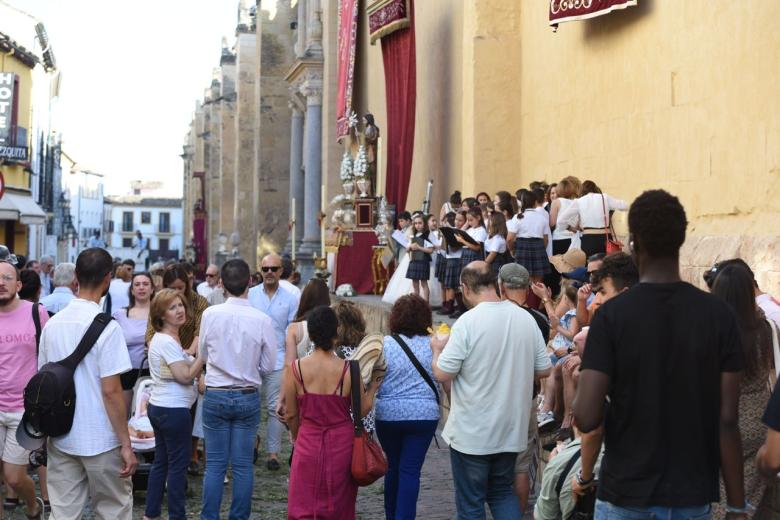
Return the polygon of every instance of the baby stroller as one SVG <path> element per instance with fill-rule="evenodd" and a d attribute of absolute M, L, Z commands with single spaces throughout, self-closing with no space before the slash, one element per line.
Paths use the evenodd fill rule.
<path fill-rule="evenodd" d="M 149 473 L 154 460 L 155 446 L 155 441 L 152 428 L 147 415 L 147 408 L 153 382 L 150 377 L 140 377 L 136 383 L 132 402 L 133 412 L 132 416 L 128 423 L 132 448 L 138 461 L 138 467 L 132 479 L 134 491 L 147 489 Z"/>

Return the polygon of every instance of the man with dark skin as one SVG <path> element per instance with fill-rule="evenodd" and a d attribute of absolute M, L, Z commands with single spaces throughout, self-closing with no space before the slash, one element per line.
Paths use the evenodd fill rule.
<path fill-rule="evenodd" d="M 601 468 L 595 518 L 660 517 L 673 519 L 710 517 L 710 504 L 718 500 L 718 469 L 722 473 L 727 495 L 727 519 L 747 518 L 738 415 L 739 387 L 744 363 L 736 318 L 722 302 L 680 280 L 679 250 L 685 240 L 686 216 L 678 199 L 663 190 L 652 190 L 637 197 L 629 212 L 630 249 L 638 268 L 640 283 L 602 305 L 592 316 L 573 413 L 577 427 L 586 434 L 603 428 L 606 451 Z M 582 443 L 582 467 L 572 486 L 580 495 L 594 484 L 593 466 L 601 443 L 601 435 L 591 435 Z M 686 431 L 695 442 L 677 442 L 672 432 Z"/>

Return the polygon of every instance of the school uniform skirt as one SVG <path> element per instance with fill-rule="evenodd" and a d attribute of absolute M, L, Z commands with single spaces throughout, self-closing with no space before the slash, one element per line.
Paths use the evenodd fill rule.
<path fill-rule="evenodd" d="M 447 258 L 442 254 L 436 254 L 435 277 L 440 283 L 444 283 L 444 279 L 445 275 Z"/>
<path fill-rule="evenodd" d="M 460 286 L 460 276 L 462 268 L 462 258 L 447 258 L 445 270 L 444 283 L 445 288 L 450 289 L 458 289 Z"/>
<path fill-rule="evenodd" d="M 497 275 L 503 265 L 512 262 L 511 257 L 506 253 L 498 253 L 490 265 L 493 273 Z"/>
<path fill-rule="evenodd" d="M 406 279 L 417 280 L 429 280 L 430 276 L 430 261 L 420 260 L 411 260 L 408 266 L 406 274 Z"/>
<path fill-rule="evenodd" d="M 462 250 L 462 255 L 461 260 L 462 266 L 466 266 L 470 263 L 474 261 L 479 261 L 484 260 L 482 249 L 475 251 L 464 247 Z"/>
<path fill-rule="evenodd" d="M 543 239 L 539 238 L 517 238 L 515 242 L 515 261 L 526 268 L 531 276 L 543 276 L 550 272 L 551 268 L 544 244 Z"/>

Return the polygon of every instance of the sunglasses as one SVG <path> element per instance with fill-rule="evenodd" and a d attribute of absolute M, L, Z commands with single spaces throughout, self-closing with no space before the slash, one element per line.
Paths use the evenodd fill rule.
<path fill-rule="evenodd" d="M 261 270 L 264 273 L 272 272 L 275 273 L 281 269 L 281 267 L 279 266 L 271 266 L 269 267 L 262 267 Z"/>
<path fill-rule="evenodd" d="M 218 276 L 216 274 L 212 274 L 206 273 L 205 277 L 206 276 L 208 278 L 214 277 Z"/>

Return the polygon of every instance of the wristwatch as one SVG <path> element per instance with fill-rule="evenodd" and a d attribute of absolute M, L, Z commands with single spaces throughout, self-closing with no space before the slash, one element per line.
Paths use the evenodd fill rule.
<path fill-rule="evenodd" d="M 585 487 L 590 485 L 594 482 L 595 478 L 595 472 L 588 481 L 582 479 L 582 471 L 580 468 L 576 474 L 576 478 L 577 482 L 580 486 Z"/>
<path fill-rule="evenodd" d="M 548 304 L 546 303 L 550 302 L 550 299 L 549 298 L 543 298 L 542 301 L 543 304 Z"/>

